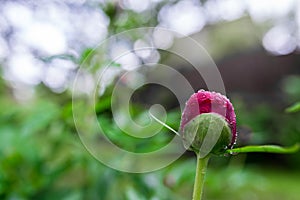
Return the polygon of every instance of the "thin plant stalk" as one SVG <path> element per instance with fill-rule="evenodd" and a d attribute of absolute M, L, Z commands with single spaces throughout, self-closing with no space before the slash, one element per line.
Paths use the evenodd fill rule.
<path fill-rule="evenodd" d="M 197 160 L 196 173 L 194 185 L 193 196 L 193 200 L 201 200 L 202 198 L 204 184 L 204 180 L 207 169 L 208 159 L 209 161 L 209 155 L 201 159 L 199 154 L 197 154 Z"/>

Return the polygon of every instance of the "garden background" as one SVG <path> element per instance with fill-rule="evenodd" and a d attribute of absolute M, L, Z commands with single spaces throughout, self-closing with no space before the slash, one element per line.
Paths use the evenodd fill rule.
<path fill-rule="evenodd" d="M 31 1 L 19 0 L 1 0 L 0 5 L 0 158 L 0 199 L 63 199 L 67 200 L 88 199 L 126 199 L 130 200 L 153 199 L 189 199 L 192 193 L 196 161 L 193 153 L 187 152 L 169 166 L 154 172 L 139 174 L 121 172 L 107 167 L 97 160 L 86 150 L 79 137 L 74 123 L 72 109 L 72 87 L 80 65 L 94 65 L 94 71 L 86 71 L 79 76 L 82 82 L 82 92 L 89 92 L 95 82 L 97 75 L 114 56 L 133 47 L 146 44 L 143 35 L 138 35 L 133 38 L 123 38 L 98 51 L 92 51 L 104 39 L 117 33 L 141 27 L 161 27 L 174 30 L 179 33 L 191 37 L 203 46 L 216 63 L 223 79 L 227 94 L 236 109 L 239 136 L 237 146 L 253 144 L 277 144 L 287 146 L 300 142 L 300 113 L 296 107 L 288 113 L 286 109 L 300 100 L 300 58 L 299 54 L 300 42 L 300 2 L 296 0 L 278 0 L 274 1 L 262 0 L 185 0 L 181 1 L 147 0 L 124 0 L 120 1 L 92 0 Z M 295 200 L 299 199 L 300 177 L 300 153 L 289 155 L 261 154 L 252 153 L 225 157 L 214 157 L 210 160 L 203 199 L 272 200 L 282 199 Z M 114 123 L 111 112 L 110 101 L 115 79 L 120 70 L 134 70 L 133 66 L 145 62 L 162 63 L 173 67 L 180 72 L 189 80 L 196 91 L 206 87 L 200 76 L 195 76 L 192 66 L 183 60 L 168 54 L 168 50 L 182 49 L 191 54 L 196 63 L 199 59 L 197 52 L 186 45 L 185 38 L 178 35 L 159 31 L 153 36 L 158 46 L 165 51 L 157 50 L 145 55 L 133 52 L 118 62 L 102 84 L 95 107 L 96 114 L 107 136 L 117 145 L 130 151 L 147 152 L 161 147 L 173 138 L 174 134 L 166 129 L 153 139 L 140 141 L 125 134 Z M 131 104 L 131 113 L 133 118 L 143 121 L 148 107 L 155 103 L 163 104 L 168 112 L 167 124 L 178 131 L 181 115 L 177 100 L 169 90 L 158 85 L 150 84 L 135 91 Z M 93 109 L 82 106 L 82 110 Z"/>

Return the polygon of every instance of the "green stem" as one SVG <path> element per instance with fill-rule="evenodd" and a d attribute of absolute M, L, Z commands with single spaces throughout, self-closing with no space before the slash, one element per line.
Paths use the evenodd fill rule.
<path fill-rule="evenodd" d="M 199 154 L 197 154 L 197 162 L 196 173 L 194 187 L 193 196 L 193 200 L 201 200 L 203 191 L 204 181 L 205 176 L 208 162 L 209 158 L 209 155 L 201 159 Z"/>
<path fill-rule="evenodd" d="M 287 147 L 283 147 L 275 145 L 269 145 L 251 146 L 246 146 L 238 148 L 230 149 L 226 150 L 226 153 L 232 154 L 235 153 L 247 153 L 254 152 L 273 153 L 278 153 L 283 154 L 296 153 L 300 148 L 300 144 L 296 143 L 295 145 Z"/>

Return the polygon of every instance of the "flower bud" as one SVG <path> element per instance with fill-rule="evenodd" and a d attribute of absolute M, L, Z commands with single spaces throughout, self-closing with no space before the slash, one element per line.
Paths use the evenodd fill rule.
<path fill-rule="evenodd" d="M 185 146 L 198 153 L 206 154 L 210 153 L 219 154 L 223 152 L 228 148 L 232 148 L 236 141 L 237 136 L 236 129 L 236 118 L 233 107 L 229 100 L 225 96 L 215 92 L 201 90 L 194 94 L 193 94 L 187 102 L 184 110 L 182 116 L 180 128 L 180 132 L 183 138 Z"/>

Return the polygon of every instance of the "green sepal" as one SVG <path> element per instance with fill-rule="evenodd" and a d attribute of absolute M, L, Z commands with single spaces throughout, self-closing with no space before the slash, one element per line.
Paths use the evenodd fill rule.
<path fill-rule="evenodd" d="M 197 154 L 199 154 L 202 158 L 206 156 L 211 153 L 219 155 L 224 153 L 231 141 L 232 134 L 227 122 L 221 115 L 213 113 L 206 113 L 197 116 L 184 126 L 183 130 L 181 133 L 183 141 L 185 148 L 193 151 Z"/>

